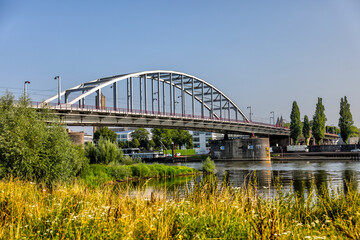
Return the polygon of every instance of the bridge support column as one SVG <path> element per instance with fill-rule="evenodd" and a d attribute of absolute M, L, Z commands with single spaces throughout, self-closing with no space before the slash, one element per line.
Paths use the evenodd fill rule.
<path fill-rule="evenodd" d="M 68 103 L 69 94 L 66 90 L 65 95 L 65 103 Z"/>
<path fill-rule="evenodd" d="M 165 81 L 163 81 L 162 84 L 162 89 L 163 103 L 163 113 L 165 116 L 166 108 L 165 102 L 166 104 L 165 95 Z"/>
<path fill-rule="evenodd" d="M 192 114 L 193 118 L 195 114 L 195 104 L 194 89 L 194 78 L 192 78 Z"/>
<path fill-rule="evenodd" d="M 177 103 L 176 99 L 175 86 L 171 87 L 173 88 L 173 104 L 174 116 L 176 113 L 176 103 Z"/>
<path fill-rule="evenodd" d="M 147 113 L 147 76 L 145 73 L 144 78 L 144 99 L 145 109 L 145 113 Z"/>
<path fill-rule="evenodd" d="M 140 94 L 140 112 L 142 112 L 143 101 L 142 92 L 142 79 L 140 75 L 139 80 L 139 84 L 140 88 L 139 86 Z"/>
<path fill-rule="evenodd" d="M 219 100 L 220 104 L 220 119 L 222 119 L 222 97 L 223 96 L 219 95 L 220 99 L 219 98 L 220 102 Z"/>
<path fill-rule="evenodd" d="M 161 110 L 160 93 L 160 73 L 158 73 L 158 80 L 157 93 L 158 97 L 157 95 L 158 109 L 158 113 L 159 115 Z"/>
<path fill-rule="evenodd" d="M 133 79 L 134 78 L 130 77 L 130 110 L 132 113 L 133 109 Z"/>
<path fill-rule="evenodd" d="M 95 92 L 97 93 L 96 100 L 96 108 L 98 109 L 102 109 L 103 105 L 102 107 L 101 101 L 102 97 L 101 89 L 99 89 Z"/>
<path fill-rule="evenodd" d="M 185 101 L 184 96 L 185 98 L 184 91 L 184 82 L 183 75 L 181 75 L 181 91 L 182 89 L 181 93 L 181 97 L 182 109 L 182 114 L 184 117 L 185 113 Z"/>
<path fill-rule="evenodd" d="M 210 115 L 211 113 L 210 117 L 212 120 L 214 113 L 214 108 L 213 93 L 213 88 L 211 88 L 211 111 Z"/>
<path fill-rule="evenodd" d="M 81 99 L 82 103 L 80 104 L 82 104 L 82 108 L 85 108 L 85 98 L 83 98 Z M 84 93 L 84 91 L 81 92 Z"/>
<path fill-rule="evenodd" d="M 230 121 L 231 116 L 230 109 L 230 101 L 227 101 L 228 107 L 228 118 Z"/>
<path fill-rule="evenodd" d="M 114 82 L 112 88 L 113 86 L 113 104 L 114 110 L 117 110 L 117 106 L 118 108 L 117 103 L 118 95 L 117 86 L 117 82 Z"/>
<path fill-rule="evenodd" d="M 201 112 L 201 117 L 204 118 L 204 99 L 205 101 L 204 96 L 204 83 L 202 82 L 201 86 L 202 84 L 202 97 L 201 101 L 202 99 Z"/>
<path fill-rule="evenodd" d="M 151 92 L 152 106 L 152 113 L 154 113 L 154 80 L 152 76 L 151 81 Z"/>
<path fill-rule="evenodd" d="M 172 89 L 173 91 L 172 82 L 172 73 L 170 73 L 170 113 L 172 116 L 173 112 L 173 96 Z"/>

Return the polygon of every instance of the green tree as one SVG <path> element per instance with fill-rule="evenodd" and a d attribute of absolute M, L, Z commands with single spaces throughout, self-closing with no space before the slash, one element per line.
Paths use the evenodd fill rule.
<path fill-rule="evenodd" d="M 131 137 L 133 140 L 136 139 L 138 140 L 140 144 L 139 147 L 146 149 L 150 148 L 149 147 L 149 132 L 144 128 L 139 128 L 135 130 L 131 133 Z"/>
<path fill-rule="evenodd" d="M 93 140 L 94 142 L 98 142 L 98 141 L 101 137 L 105 139 L 107 139 L 114 143 L 118 142 L 117 141 L 117 136 L 115 132 L 111 130 L 107 127 L 105 127 L 96 131 L 93 136 Z"/>
<path fill-rule="evenodd" d="M 4 174 L 11 174 L 12 176 L 34 181 L 42 182 L 49 186 L 56 181 L 66 181 L 77 175 L 80 171 L 87 163 L 83 149 L 74 145 L 71 141 L 66 130 L 59 120 L 49 110 L 45 109 L 37 111 L 29 106 L 28 99 L 23 97 L 16 103 L 13 94 L 8 93 L 0 98 L 0 171 Z"/>
<path fill-rule="evenodd" d="M 126 144 L 128 143 L 121 141 L 118 142 L 118 147 L 121 149 L 127 148 L 127 145 Z"/>
<path fill-rule="evenodd" d="M 302 132 L 305 139 L 306 145 L 309 145 L 310 131 L 311 129 L 309 120 L 307 115 L 305 115 L 304 118 L 304 122 Z"/>
<path fill-rule="evenodd" d="M 322 103 L 322 98 L 318 98 L 318 102 L 316 106 L 316 110 L 314 116 L 313 114 L 313 119 L 312 134 L 314 137 L 317 144 L 320 144 L 322 140 L 325 136 L 325 125 L 327 118 L 326 120 L 325 112 L 325 108 L 323 104 Z"/>
<path fill-rule="evenodd" d="M 137 148 L 141 147 L 140 146 L 140 144 L 139 140 L 135 138 L 135 140 L 134 138 L 131 142 L 132 147 Z"/>
<path fill-rule="evenodd" d="M 151 139 L 149 142 L 149 148 L 154 148 L 155 146 L 155 142 Z"/>
<path fill-rule="evenodd" d="M 352 115 L 350 111 L 350 105 L 347 100 L 347 99 L 346 95 L 344 98 L 341 98 L 340 107 L 340 113 L 339 111 L 340 116 L 338 125 L 340 129 L 341 133 L 341 136 L 345 144 L 346 144 L 349 138 L 352 133 L 352 128 L 354 123 L 352 117 Z"/>
<path fill-rule="evenodd" d="M 180 148 L 186 144 L 186 148 L 188 149 L 192 149 L 193 147 L 193 143 L 192 136 L 189 132 L 189 131 L 177 129 L 175 130 L 171 130 L 170 133 L 171 133 L 171 137 L 174 143 L 175 144 Z"/>
<path fill-rule="evenodd" d="M 123 153 L 116 143 L 111 142 L 109 139 L 103 138 L 101 137 L 98 141 L 97 145 L 96 145 L 92 143 L 87 143 L 85 146 L 85 154 L 88 159 L 89 159 L 91 164 L 95 164 L 102 163 L 106 164 L 113 163 L 117 163 L 121 162 L 123 157 Z"/>
<path fill-rule="evenodd" d="M 153 135 L 152 138 L 153 140 L 156 148 L 163 148 L 165 145 L 165 148 L 170 149 L 172 143 L 180 147 L 186 144 L 186 147 L 189 149 L 193 148 L 193 145 L 192 136 L 189 132 L 189 131 L 178 129 L 163 129 L 155 128 L 151 130 Z"/>
<path fill-rule="evenodd" d="M 290 126 L 290 136 L 293 140 L 294 144 L 296 145 L 301 134 L 302 126 L 300 116 L 300 112 L 297 104 L 296 101 L 294 101 L 292 107 L 292 109 L 290 117 L 291 121 Z"/>
<path fill-rule="evenodd" d="M 151 130 L 152 134 L 152 140 L 153 140 L 155 144 L 155 148 L 160 149 L 164 147 L 170 150 L 172 142 L 173 141 L 172 138 L 171 130 L 170 129 L 166 129 L 154 128 Z"/>

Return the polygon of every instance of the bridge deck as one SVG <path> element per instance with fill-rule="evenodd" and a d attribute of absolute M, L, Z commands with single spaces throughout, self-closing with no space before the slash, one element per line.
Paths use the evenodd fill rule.
<path fill-rule="evenodd" d="M 185 114 L 172 114 L 164 112 L 142 111 L 138 110 L 128 111 L 128 109 L 115 108 L 104 108 L 100 109 L 93 106 L 88 106 L 80 107 L 77 105 L 64 105 L 47 104 L 46 106 L 55 111 L 67 125 L 72 126 L 128 126 L 154 128 L 179 128 L 184 129 L 224 133 L 245 134 L 271 135 L 288 136 L 289 134 L 289 129 L 269 124 L 252 122 L 223 118 L 207 117 L 203 117 L 195 115 Z M 40 103 L 33 103 L 33 108 L 42 108 L 44 104 Z"/>

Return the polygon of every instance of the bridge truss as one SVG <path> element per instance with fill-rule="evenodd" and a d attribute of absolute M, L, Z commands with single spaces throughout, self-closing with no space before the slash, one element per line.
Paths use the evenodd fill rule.
<path fill-rule="evenodd" d="M 97 79 L 93 81 L 87 82 L 66 90 L 60 94 L 66 98 L 64 104 L 69 105 L 78 104 L 85 107 L 86 97 L 94 93 L 96 94 L 96 106 L 100 109 L 105 109 L 104 102 L 102 99 L 102 89 L 108 87 L 112 88 L 113 107 L 115 111 L 118 107 L 118 84 L 122 81 L 126 81 L 126 90 L 127 108 L 129 112 L 138 111 L 146 113 L 154 113 L 175 115 L 178 113 L 185 115 L 199 116 L 203 117 L 207 116 L 217 119 L 228 119 L 241 120 L 249 122 L 248 118 L 241 110 L 231 99 L 218 89 L 200 78 L 184 73 L 172 71 L 146 71 L 121 75 Z M 48 103 L 58 98 L 58 94 L 44 101 Z M 139 104 L 138 109 L 135 109 L 134 104 L 135 98 Z M 199 107 L 200 113 L 195 112 L 197 104 Z M 78 94 L 71 100 L 69 100 L 71 95 Z M 137 89 L 134 88 L 134 82 L 137 82 Z M 134 91 L 139 91 L 135 97 Z M 185 106 L 190 103 L 190 106 Z"/>
<path fill-rule="evenodd" d="M 122 126 L 176 128 L 214 132 L 242 134 L 258 134 L 264 136 L 276 135 L 283 136 L 289 136 L 289 129 L 268 124 L 251 122 L 236 104 L 227 96 L 217 88 L 209 83 L 197 77 L 185 73 L 173 71 L 146 71 L 107 77 L 83 83 L 72 88 L 67 89 L 60 94 L 63 100 L 59 104 L 51 103 L 59 97 L 56 95 L 35 106 L 39 108 L 49 106 L 57 112 L 67 125 L 78 126 Z M 86 104 L 95 94 L 95 106 Z M 108 99 L 112 99 L 112 106 L 106 105 L 105 100 L 105 94 Z"/>

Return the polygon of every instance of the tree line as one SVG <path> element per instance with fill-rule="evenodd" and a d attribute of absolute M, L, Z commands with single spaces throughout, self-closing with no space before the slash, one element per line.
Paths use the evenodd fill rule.
<path fill-rule="evenodd" d="M 328 132 L 336 134 L 339 132 L 343 140 L 346 144 L 352 134 L 358 132 L 358 129 L 352 124 L 354 124 L 351 113 L 349 104 L 346 96 L 344 96 L 340 102 L 339 120 L 338 124 L 339 128 L 327 126 L 325 124 L 327 120 L 325 113 L 325 108 L 322 102 L 322 98 L 319 97 L 316 105 L 316 109 L 311 122 L 306 114 L 304 117 L 304 121 L 301 123 L 300 115 L 300 111 L 296 101 L 294 101 L 292 105 L 292 109 L 290 117 L 291 120 L 290 125 L 290 136 L 296 146 L 302 133 L 306 143 L 308 146 L 311 135 L 314 137 L 316 144 L 320 144 L 325 136 L 325 132 Z"/>
<path fill-rule="evenodd" d="M 131 141 L 127 141 L 123 142 L 121 141 L 117 142 L 117 134 L 113 131 L 106 127 L 104 127 L 96 131 L 93 138 L 94 142 L 98 142 L 101 137 L 109 140 L 114 143 L 117 143 L 120 148 L 139 148 L 143 150 L 156 149 L 171 149 L 173 144 L 180 148 L 184 146 L 188 149 L 193 149 L 193 143 L 192 136 L 189 131 L 178 129 L 165 129 L 155 128 L 151 129 L 152 139 L 149 138 L 150 133 L 144 128 L 139 128 L 134 130 L 131 134 Z"/>

